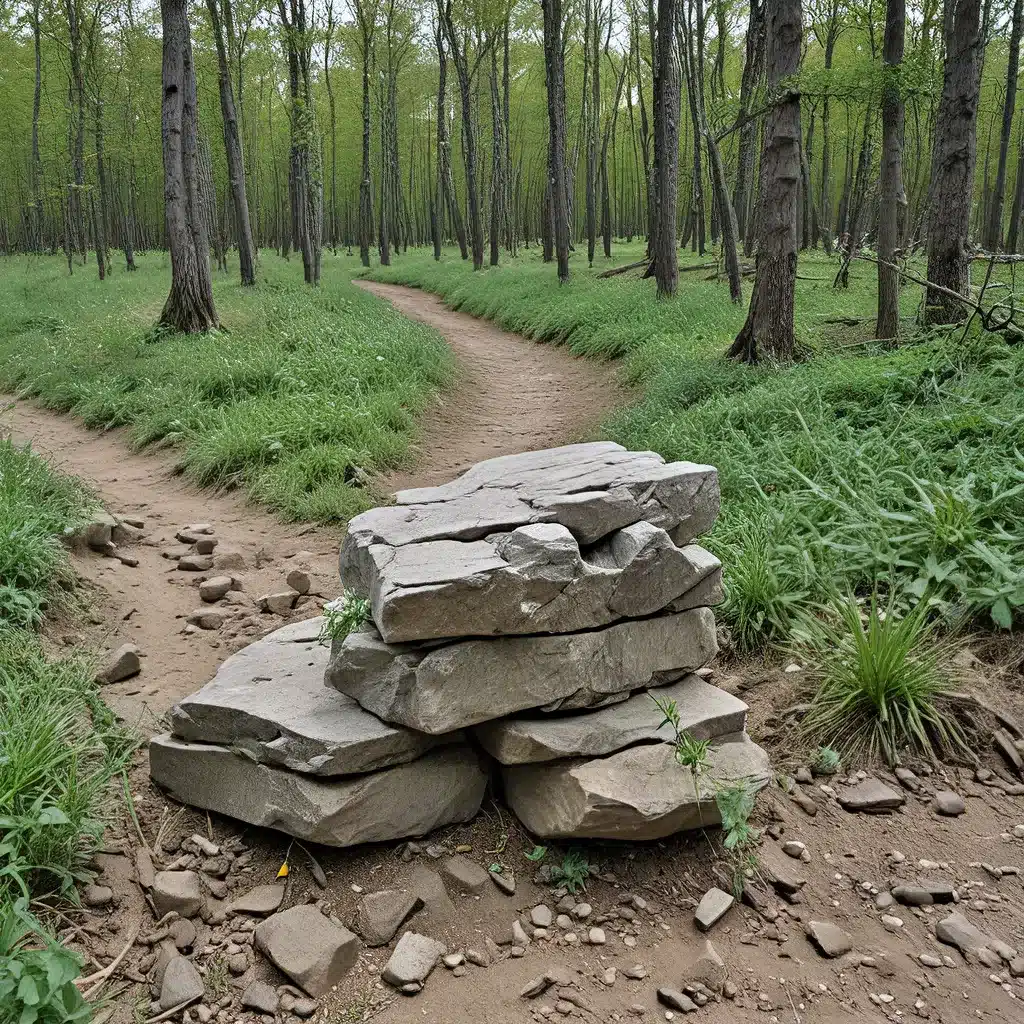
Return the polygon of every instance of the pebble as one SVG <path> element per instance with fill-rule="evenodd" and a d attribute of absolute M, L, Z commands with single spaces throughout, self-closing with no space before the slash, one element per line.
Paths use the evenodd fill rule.
<path fill-rule="evenodd" d="M 782 847 L 784 853 L 795 859 L 800 859 L 807 849 L 804 843 L 797 840 L 789 840 L 784 843 Z"/>
<path fill-rule="evenodd" d="M 603 929 L 599 927 L 591 927 L 588 932 L 588 940 L 591 945 L 604 945 L 606 942 L 606 935 Z"/>
<path fill-rule="evenodd" d="M 580 903 L 573 906 L 571 912 L 573 917 L 580 921 L 585 920 L 591 916 L 592 912 L 592 906 L 587 903 Z"/>
<path fill-rule="evenodd" d="M 459 952 L 445 955 L 443 958 L 444 965 L 450 969 L 458 967 L 463 963 L 465 958 L 463 953 Z"/>
<path fill-rule="evenodd" d="M 551 926 L 553 919 L 552 911 L 545 904 L 541 904 L 534 907 L 530 913 L 530 919 L 535 928 L 546 929 Z"/>
<path fill-rule="evenodd" d="M 918 957 L 919 961 L 925 966 L 931 968 L 939 968 L 943 966 L 942 960 L 936 955 L 929 953 L 921 953 Z"/>
<path fill-rule="evenodd" d="M 603 973 L 601 979 L 602 983 L 607 986 L 610 987 L 615 984 L 617 972 L 615 967 L 608 967 Z"/>

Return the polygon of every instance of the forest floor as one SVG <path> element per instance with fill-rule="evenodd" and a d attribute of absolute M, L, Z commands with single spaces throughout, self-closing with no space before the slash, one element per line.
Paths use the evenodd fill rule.
<path fill-rule="evenodd" d="M 710 1021 L 935 1020 L 1024 1020 L 1010 968 L 973 964 L 934 939 L 934 923 L 949 907 L 877 908 L 875 896 L 897 883 L 931 878 L 957 886 L 962 908 L 976 925 L 1014 947 L 1024 947 L 1024 910 L 1020 875 L 987 873 L 980 865 L 1024 867 L 1024 842 L 1011 833 L 1024 819 L 1024 798 L 1007 794 L 1009 775 L 986 747 L 982 759 L 997 786 L 975 781 L 973 771 L 917 765 L 920 788 L 894 816 L 849 815 L 831 798 L 827 778 L 801 788 L 819 805 L 813 818 L 777 789 L 761 800 L 757 822 L 767 833 L 762 855 L 779 861 L 782 841 L 797 838 L 810 852 L 810 862 L 790 862 L 803 882 L 792 903 L 773 896 L 761 913 L 737 906 L 709 935 L 739 993 L 731 1002 L 711 1001 L 698 1015 Z M 105 699 L 147 737 L 161 728 L 159 718 L 177 698 L 203 684 L 227 654 L 283 622 L 243 605 L 220 632 L 187 628 L 182 620 L 196 605 L 197 574 L 179 572 L 165 555 L 182 551 L 173 534 L 190 523 L 209 523 L 242 577 L 248 599 L 275 587 L 295 565 L 313 577 L 312 597 L 289 618 L 313 615 L 316 601 L 336 595 L 339 527 L 282 522 L 231 490 L 202 488 L 181 473 L 183 455 L 207 427 L 166 438 L 178 451 L 130 451 L 140 436 L 131 429 L 95 434 L 29 400 L 16 399 L 0 423 L 58 467 L 85 479 L 111 512 L 141 518 L 144 536 L 124 549 L 137 566 L 89 553 L 73 553 L 74 570 L 85 580 L 92 613 L 73 621 L 59 618 L 45 628 L 53 648 L 110 648 L 130 639 L 147 655 L 136 679 L 102 688 Z M 654 989 L 684 986 L 706 941 L 693 924 L 692 907 L 712 882 L 713 838 L 688 834 L 645 846 L 591 842 L 579 848 L 596 872 L 584 895 L 607 934 L 604 946 L 534 941 L 521 959 L 507 958 L 461 977 L 440 967 L 417 999 L 396 997 L 376 979 L 390 950 L 365 950 L 345 984 L 325 998 L 316 1020 L 512 1024 L 554 1016 L 555 993 L 528 1002 L 518 994 L 528 980 L 556 966 L 569 969 L 580 1001 L 568 1011 L 583 1021 L 665 1019 Z M 447 312 L 429 295 L 392 292 L 389 296 L 444 333 L 482 386 L 508 385 L 509 397 L 495 405 L 464 409 L 457 390 L 440 405 L 418 398 L 425 417 L 416 467 L 380 464 L 380 488 L 432 481 L 463 468 L 454 446 L 484 444 L 465 461 L 500 453 L 499 422 L 508 422 L 509 450 L 598 435 L 601 411 L 623 398 L 611 366 L 574 360 L 564 349 L 526 344 L 477 320 Z M 459 950 L 504 940 L 515 916 L 551 898 L 550 888 L 531 880 L 533 842 L 499 806 L 490 803 L 476 821 L 430 838 L 449 848 L 469 846 L 468 856 L 486 866 L 496 851 L 516 868 L 517 892 L 436 899 L 412 923 Z M 130 777 L 139 827 L 164 865 L 179 856 L 197 831 L 223 845 L 239 839 L 253 854 L 248 867 L 227 877 L 233 891 L 272 881 L 288 850 L 287 838 L 175 807 L 148 783 L 143 752 Z M 431 859 L 398 843 L 345 851 L 315 850 L 328 878 L 325 890 L 315 884 L 304 858 L 291 856 L 288 902 L 310 898 L 349 923 L 361 891 L 418 884 Z M 806 697 L 805 673 L 785 671 L 786 658 L 725 655 L 714 667 L 714 681 L 749 701 L 751 736 L 771 752 L 777 773 L 794 773 L 807 757 L 783 711 Z M 112 961 L 148 913 L 134 879 L 135 827 L 123 821 L 109 830 L 97 865 L 116 905 L 72 912 L 81 926 L 69 943 L 98 966 Z M 1024 720 L 1020 667 L 999 645 L 978 643 L 964 682 L 1017 721 Z M 135 981 L 142 950 L 133 949 L 113 990 L 112 1023 L 151 1017 L 148 987 Z M 222 958 L 209 944 L 222 929 L 201 924 L 192 948 L 217 996 L 233 992 Z M 812 918 L 833 921 L 852 936 L 852 952 L 833 960 L 821 957 L 803 933 Z M 572 402 L 545 407 L 543 392 L 525 399 L 539 403 L 525 416 L 515 377 L 528 372 L 555 374 Z M 953 788 L 966 798 L 966 814 L 943 818 L 933 810 L 931 790 Z M 701 344 L 714 345 L 739 311 L 704 302 L 720 333 L 707 329 Z M 633 326 L 653 344 L 668 344 L 663 325 L 641 317 Z M 641 352 L 626 365 L 651 402 L 651 380 L 638 369 Z M 259 959 L 242 977 L 280 980 Z M 189 389 L 194 365 L 179 352 L 178 378 Z M 532 286 L 510 273 L 500 289 L 507 295 Z M 53 403 L 38 365 L 30 390 Z M 635 406 L 610 421 L 613 434 L 638 413 Z M 949 966 L 924 967 L 921 955 L 949 958 Z M 9 354 L 0 375 L 9 380 L 19 372 Z M 546 861 L 556 864 L 567 849 L 552 843 Z M 699 461 L 722 437 L 703 437 Z M 647 977 L 631 980 L 623 972 L 639 963 Z M 500 361 L 501 374 L 487 373 L 488 352 Z M 698 370 L 699 386 L 712 392 L 717 384 Z M 252 483 L 252 463 L 231 483 Z M 221 1020 L 259 1020 L 233 1010 Z M 899 790 L 897 779 L 882 771 L 878 776 Z M 297 506 L 270 502 L 290 516 Z M 82 415 L 74 402 L 55 403 Z"/>

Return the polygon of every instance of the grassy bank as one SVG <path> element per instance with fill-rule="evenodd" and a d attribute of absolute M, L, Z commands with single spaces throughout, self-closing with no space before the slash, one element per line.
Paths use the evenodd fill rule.
<path fill-rule="evenodd" d="M 95 501 L 76 481 L 58 475 L 30 451 L 0 439 L 0 1005 L 4 1010 L 3 1020 L 85 1020 L 89 1014 L 72 982 L 81 968 L 77 959 L 56 944 L 40 921 L 40 900 L 74 898 L 75 883 L 84 880 L 86 863 L 98 844 L 113 800 L 112 782 L 125 768 L 136 743 L 130 733 L 118 725 L 100 697 L 93 664 L 85 657 L 48 658 L 36 630 L 46 614 L 60 614 L 73 599 L 74 577 L 60 538 L 86 519 Z"/>
<path fill-rule="evenodd" d="M 620 246 L 612 263 L 590 269 L 574 258 L 572 282 L 562 288 L 534 249 L 503 266 L 475 274 L 450 251 L 436 264 L 428 251 L 404 256 L 371 276 L 435 290 L 455 307 L 588 356 L 625 356 L 624 373 L 641 387 L 643 398 L 605 424 L 605 435 L 631 448 L 657 450 L 667 458 L 713 463 L 721 473 L 724 512 L 708 543 L 726 564 L 728 600 L 722 612 L 743 649 L 787 637 L 797 614 L 825 598 L 833 586 L 862 593 L 876 586 L 892 592 L 904 608 L 925 596 L 944 616 L 1007 627 L 1024 609 L 1024 459 L 1018 450 L 1024 433 L 1024 350 L 978 330 L 920 333 L 912 322 L 920 292 L 908 287 L 901 298 L 906 330 L 902 347 L 890 352 L 870 342 L 875 300 L 874 266 L 855 264 L 848 291 L 832 289 L 837 263 L 819 254 L 801 256 L 797 294 L 797 333 L 811 358 L 788 369 L 748 368 L 722 358 L 744 317 L 721 283 L 703 280 L 708 271 L 683 272 L 677 299 L 659 303 L 652 285 L 632 275 L 598 280 L 600 270 L 639 258 L 639 248 Z M 848 317 L 866 319 L 854 328 L 829 322 Z"/>
<path fill-rule="evenodd" d="M 154 337 L 151 331 L 167 293 L 169 271 L 166 254 L 141 255 L 137 274 L 115 273 L 107 282 L 98 282 L 90 266 L 69 277 L 58 258 L 6 260 L 0 278 L 0 386 L 39 398 L 48 407 L 78 416 L 92 427 L 127 426 L 134 445 L 174 444 L 186 473 L 200 484 L 243 484 L 254 498 L 295 519 L 344 520 L 371 502 L 363 490 L 349 483 L 358 473 L 401 465 L 414 430 L 416 413 L 454 376 L 454 365 L 447 347 L 436 333 L 411 321 L 349 283 L 351 260 L 325 254 L 324 285 L 313 291 L 302 284 L 299 268 L 268 253 L 263 255 L 257 287 L 243 290 L 234 276 L 215 275 L 215 298 L 224 330 L 205 337 Z"/>

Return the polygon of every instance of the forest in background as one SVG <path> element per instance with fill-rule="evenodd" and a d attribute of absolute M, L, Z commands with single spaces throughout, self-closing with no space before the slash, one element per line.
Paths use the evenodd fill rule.
<path fill-rule="evenodd" d="M 490 241 L 489 262 L 550 234 L 547 206 L 549 133 L 542 5 L 524 0 L 330 0 L 277 6 L 256 0 L 210 0 L 187 8 L 198 91 L 199 188 L 215 259 L 221 263 L 240 232 L 224 139 L 221 75 L 230 79 L 253 243 L 287 252 L 301 243 L 294 226 L 292 147 L 298 132 L 307 144 L 314 188 L 320 192 L 323 242 L 328 246 L 375 248 L 382 263 L 407 246 L 460 240 L 464 252 Z M 103 273 L 112 265 L 111 251 L 167 247 L 161 155 L 161 23 L 159 6 L 137 0 L 36 0 L 0 9 L 0 96 L 6 120 L 0 144 L 0 245 L 7 251 L 66 251 L 73 269 L 99 246 Z M 655 5 L 632 0 L 570 0 L 557 12 L 564 63 L 564 140 L 570 239 L 581 246 L 648 236 L 653 216 L 648 185 L 657 156 L 657 16 Z M 804 6 L 800 61 L 800 245 L 830 248 L 848 236 L 875 237 L 882 151 L 882 95 L 889 79 L 883 57 L 886 5 L 880 0 L 811 0 Z M 721 239 L 722 226 L 710 153 L 700 137 L 716 139 L 740 241 L 749 249 L 762 126 L 767 111 L 765 5 L 724 0 L 686 0 L 673 6 L 672 59 L 679 79 L 677 241 L 701 252 Z M 1016 250 L 1022 206 L 1024 132 L 1014 115 L 1022 4 L 986 0 L 970 5 L 980 10 L 980 79 L 970 232 L 985 248 Z M 907 203 L 899 240 L 909 247 L 924 242 L 946 47 L 942 4 L 908 4 L 898 86 L 905 110 L 902 179 Z"/>

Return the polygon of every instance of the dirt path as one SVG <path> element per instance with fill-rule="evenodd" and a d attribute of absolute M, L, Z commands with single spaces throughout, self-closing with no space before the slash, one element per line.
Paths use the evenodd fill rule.
<path fill-rule="evenodd" d="M 112 514 L 137 516 L 145 522 L 145 537 L 126 552 L 139 560 L 135 567 L 89 553 L 75 555 L 76 570 L 95 590 L 90 620 L 58 624 L 54 638 L 70 647 L 91 647 L 101 652 L 133 641 L 145 655 L 140 676 L 105 688 L 105 696 L 114 710 L 149 734 L 160 731 L 160 718 L 176 702 L 205 683 L 229 654 L 283 623 L 279 615 L 260 613 L 254 602 L 260 595 L 285 588 L 285 575 L 297 566 L 310 572 L 313 593 L 292 614 L 299 619 L 316 613 L 321 600 L 338 594 L 337 551 L 343 528 L 280 523 L 273 514 L 248 502 L 243 493 L 216 493 L 196 488 L 176 472 L 173 452 L 130 453 L 122 431 L 98 433 L 28 402 L 0 395 L 0 433 L 10 433 L 18 443 L 28 442 L 57 468 L 85 480 Z M 463 371 L 457 390 L 426 416 L 417 465 L 382 481 L 388 490 L 443 482 L 483 458 L 558 444 L 592 435 L 600 418 L 624 395 L 615 382 L 613 368 L 575 359 L 563 350 L 532 343 L 472 317 L 446 310 L 437 298 L 413 289 L 363 282 L 361 286 L 391 301 L 402 313 L 441 329 L 458 357 Z M 203 631 L 187 626 L 186 617 L 200 606 L 198 583 L 216 572 L 182 572 L 167 556 L 187 549 L 174 539 L 178 529 L 193 523 L 210 523 L 219 542 L 216 554 L 234 553 L 248 602 L 232 606 L 229 620 L 221 630 Z"/>
<path fill-rule="evenodd" d="M 438 484 L 457 475 L 474 463 L 491 457 L 593 438 L 600 421 L 611 409 L 627 400 L 628 394 L 616 381 L 616 367 L 572 356 L 565 348 L 531 342 L 470 315 L 449 310 L 437 296 L 414 288 L 362 280 L 353 283 L 391 302 L 402 314 L 435 328 L 445 337 L 458 358 L 462 374 L 456 389 L 427 420 L 419 446 L 422 456 L 412 470 L 395 473 L 384 481 L 389 490 Z"/>

